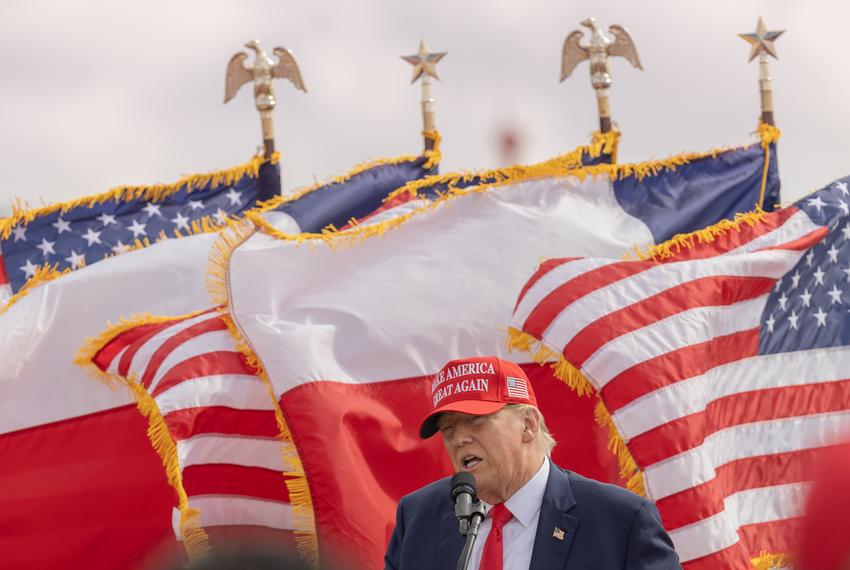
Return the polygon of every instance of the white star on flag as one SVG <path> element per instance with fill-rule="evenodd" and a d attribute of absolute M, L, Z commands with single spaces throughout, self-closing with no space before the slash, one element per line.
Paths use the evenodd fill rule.
<path fill-rule="evenodd" d="M 850 206 L 844 201 L 840 201 L 839 203 L 839 207 L 845 215 L 850 215 Z"/>
<path fill-rule="evenodd" d="M 139 221 L 135 221 L 129 226 L 126 228 L 133 233 L 134 238 L 138 238 L 141 235 L 147 235 L 145 229 L 146 224 L 140 223 Z"/>
<path fill-rule="evenodd" d="M 827 205 L 821 198 L 819 194 L 815 197 L 808 200 L 806 205 L 813 206 L 820 212 L 822 207 Z"/>
<path fill-rule="evenodd" d="M 56 222 L 50 224 L 57 229 L 60 236 L 64 231 L 70 231 L 70 222 L 66 221 L 60 217 L 59 217 Z"/>
<path fill-rule="evenodd" d="M 221 209 L 219 208 L 215 214 L 213 216 L 218 222 L 220 224 L 224 224 L 226 223 L 228 218 L 226 213 Z"/>
<path fill-rule="evenodd" d="M 97 218 L 103 225 L 105 227 L 113 223 L 117 224 L 116 220 L 114 216 L 106 213 L 104 213 L 97 217 Z"/>
<path fill-rule="evenodd" d="M 160 207 L 158 204 L 148 203 L 142 210 L 146 212 L 151 219 L 155 215 L 161 216 Z"/>
<path fill-rule="evenodd" d="M 171 220 L 177 227 L 178 229 L 189 230 L 189 222 L 190 218 L 184 216 L 178 212 L 176 217 Z"/>
<path fill-rule="evenodd" d="M 26 265 L 19 267 L 25 273 L 25 277 L 28 279 L 34 276 L 36 270 L 38 266 L 34 264 L 27 258 Z"/>
<path fill-rule="evenodd" d="M 73 250 L 71 250 L 71 255 L 65 258 L 72 268 L 76 269 L 83 266 L 85 262 L 85 256 L 77 253 Z"/>
<path fill-rule="evenodd" d="M 87 232 L 81 236 L 88 242 L 88 246 L 91 247 L 95 243 L 101 243 L 100 236 L 100 232 L 94 232 L 92 228 L 89 228 Z"/>
<path fill-rule="evenodd" d="M 802 301 L 803 306 L 805 307 L 809 307 L 812 295 L 809 292 L 807 288 L 804 291 L 804 293 L 799 295 Z"/>
<path fill-rule="evenodd" d="M 837 303 L 841 303 L 841 292 L 834 283 L 832 289 L 826 293 L 832 298 L 832 304 Z"/>
<path fill-rule="evenodd" d="M 813 259 L 814 255 L 814 251 L 810 250 L 806 255 L 805 257 L 806 265 L 810 267 L 812 264 Z"/>
<path fill-rule="evenodd" d="M 232 187 L 231 190 L 224 195 L 230 200 L 230 204 L 237 206 L 241 204 L 240 194 L 234 189 Z"/>
<path fill-rule="evenodd" d="M 801 276 L 799 271 L 797 271 L 791 276 L 792 282 L 792 289 L 794 289 L 798 286 Z"/>
<path fill-rule="evenodd" d="M 834 243 L 827 252 L 828 255 L 832 263 L 837 263 L 837 259 L 839 251 L 835 246 Z"/>
<path fill-rule="evenodd" d="M 817 325 L 818 327 L 826 325 L 826 321 L 827 313 L 824 313 L 822 309 L 819 307 L 817 312 L 813 315 L 817 320 Z"/>
<path fill-rule="evenodd" d="M 782 310 L 786 310 L 787 306 L 788 298 L 784 292 L 783 292 L 782 296 L 778 299 L 778 301 Z"/>
<path fill-rule="evenodd" d="M 841 231 L 842 231 L 845 240 L 850 240 L 850 224 L 844 226 Z"/>
<path fill-rule="evenodd" d="M 836 182 L 835 185 L 838 190 L 842 192 L 842 194 L 846 196 L 846 195 L 850 194 L 850 191 L 848 191 L 848 187 L 847 183 L 843 182 Z"/>
<path fill-rule="evenodd" d="M 765 321 L 769 332 L 774 332 L 775 323 L 775 319 L 773 315 L 769 315 L 771 316 Z"/>
<path fill-rule="evenodd" d="M 26 228 L 23 226 L 18 226 L 13 228 L 12 232 L 14 236 L 14 241 L 16 242 L 22 240 L 26 241 Z"/>
<path fill-rule="evenodd" d="M 795 311 L 792 311 L 791 315 L 787 316 L 790 323 L 790 328 L 795 329 L 793 330 L 798 330 L 798 326 L 797 322 L 799 318 Z"/>
<path fill-rule="evenodd" d="M 845 272 L 848 281 L 850 281 L 850 265 L 849 263 L 847 267 L 842 269 L 843 272 Z"/>
<path fill-rule="evenodd" d="M 50 242 L 43 238 L 41 244 L 34 247 L 41 250 L 43 255 L 45 257 L 49 254 L 56 254 L 53 248 L 54 242 Z"/>
<path fill-rule="evenodd" d="M 187 203 L 193 211 L 197 209 L 203 209 L 203 206 L 204 207 L 202 202 L 198 200 L 191 200 Z"/>
<path fill-rule="evenodd" d="M 819 266 L 816 271 L 813 274 L 817 283 L 822 286 L 824 283 L 823 279 L 825 274 Z"/>

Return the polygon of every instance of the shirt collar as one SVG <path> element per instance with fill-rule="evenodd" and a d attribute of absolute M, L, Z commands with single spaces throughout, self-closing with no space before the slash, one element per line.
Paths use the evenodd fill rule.
<path fill-rule="evenodd" d="M 541 507 L 549 475 L 549 461 L 548 457 L 544 456 L 544 460 L 541 466 L 533 477 L 506 501 L 505 505 L 513 515 L 524 527 L 528 527 Z"/>

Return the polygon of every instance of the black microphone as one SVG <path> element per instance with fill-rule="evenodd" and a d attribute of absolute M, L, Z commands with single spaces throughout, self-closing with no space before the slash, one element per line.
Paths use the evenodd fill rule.
<path fill-rule="evenodd" d="M 455 514 L 459 521 L 461 531 L 461 535 L 465 536 L 468 528 L 470 517 L 472 513 L 472 506 L 477 500 L 477 490 L 476 481 L 473 475 L 468 472 L 461 471 L 455 474 L 451 479 L 450 492 L 450 496 L 455 508 Z"/>
<path fill-rule="evenodd" d="M 473 475 L 467 472 L 458 472 L 452 477 L 450 487 L 450 497 L 455 507 L 455 513 L 459 523 L 460 534 L 465 537 L 465 543 L 457 566 L 458 570 L 467 570 L 473 546 L 477 536 L 481 522 L 485 519 L 484 505 L 477 498 L 477 490 L 476 481 Z"/>

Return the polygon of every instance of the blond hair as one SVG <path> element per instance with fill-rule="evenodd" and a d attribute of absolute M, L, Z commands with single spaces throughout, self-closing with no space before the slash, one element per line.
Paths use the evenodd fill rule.
<path fill-rule="evenodd" d="M 545 418 L 538 408 L 529 404 L 509 404 L 503 409 L 511 410 L 516 413 L 520 414 L 530 410 L 537 415 L 540 427 L 538 441 L 542 451 L 548 456 L 551 456 L 552 451 L 556 445 L 556 441 L 550 432 L 545 422 Z"/>

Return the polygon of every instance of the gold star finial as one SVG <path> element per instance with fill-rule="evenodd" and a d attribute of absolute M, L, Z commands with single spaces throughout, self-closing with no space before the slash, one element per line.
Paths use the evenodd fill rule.
<path fill-rule="evenodd" d="M 423 37 L 420 42 L 419 50 L 417 54 L 406 56 L 401 56 L 404 60 L 414 66 L 412 79 L 411 83 L 415 83 L 422 75 L 433 77 L 439 80 L 436 68 L 436 65 L 448 52 L 442 52 L 430 53 Z"/>
<path fill-rule="evenodd" d="M 751 61 L 757 56 L 762 53 L 768 54 L 778 60 L 778 56 L 773 42 L 786 31 L 785 30 L 773 31 L 768 31 L 761 16 L 760 15 L 757 25 L 756 33 L 742 34 L 737 35 L 752 45 L 749 61 Z"/>

